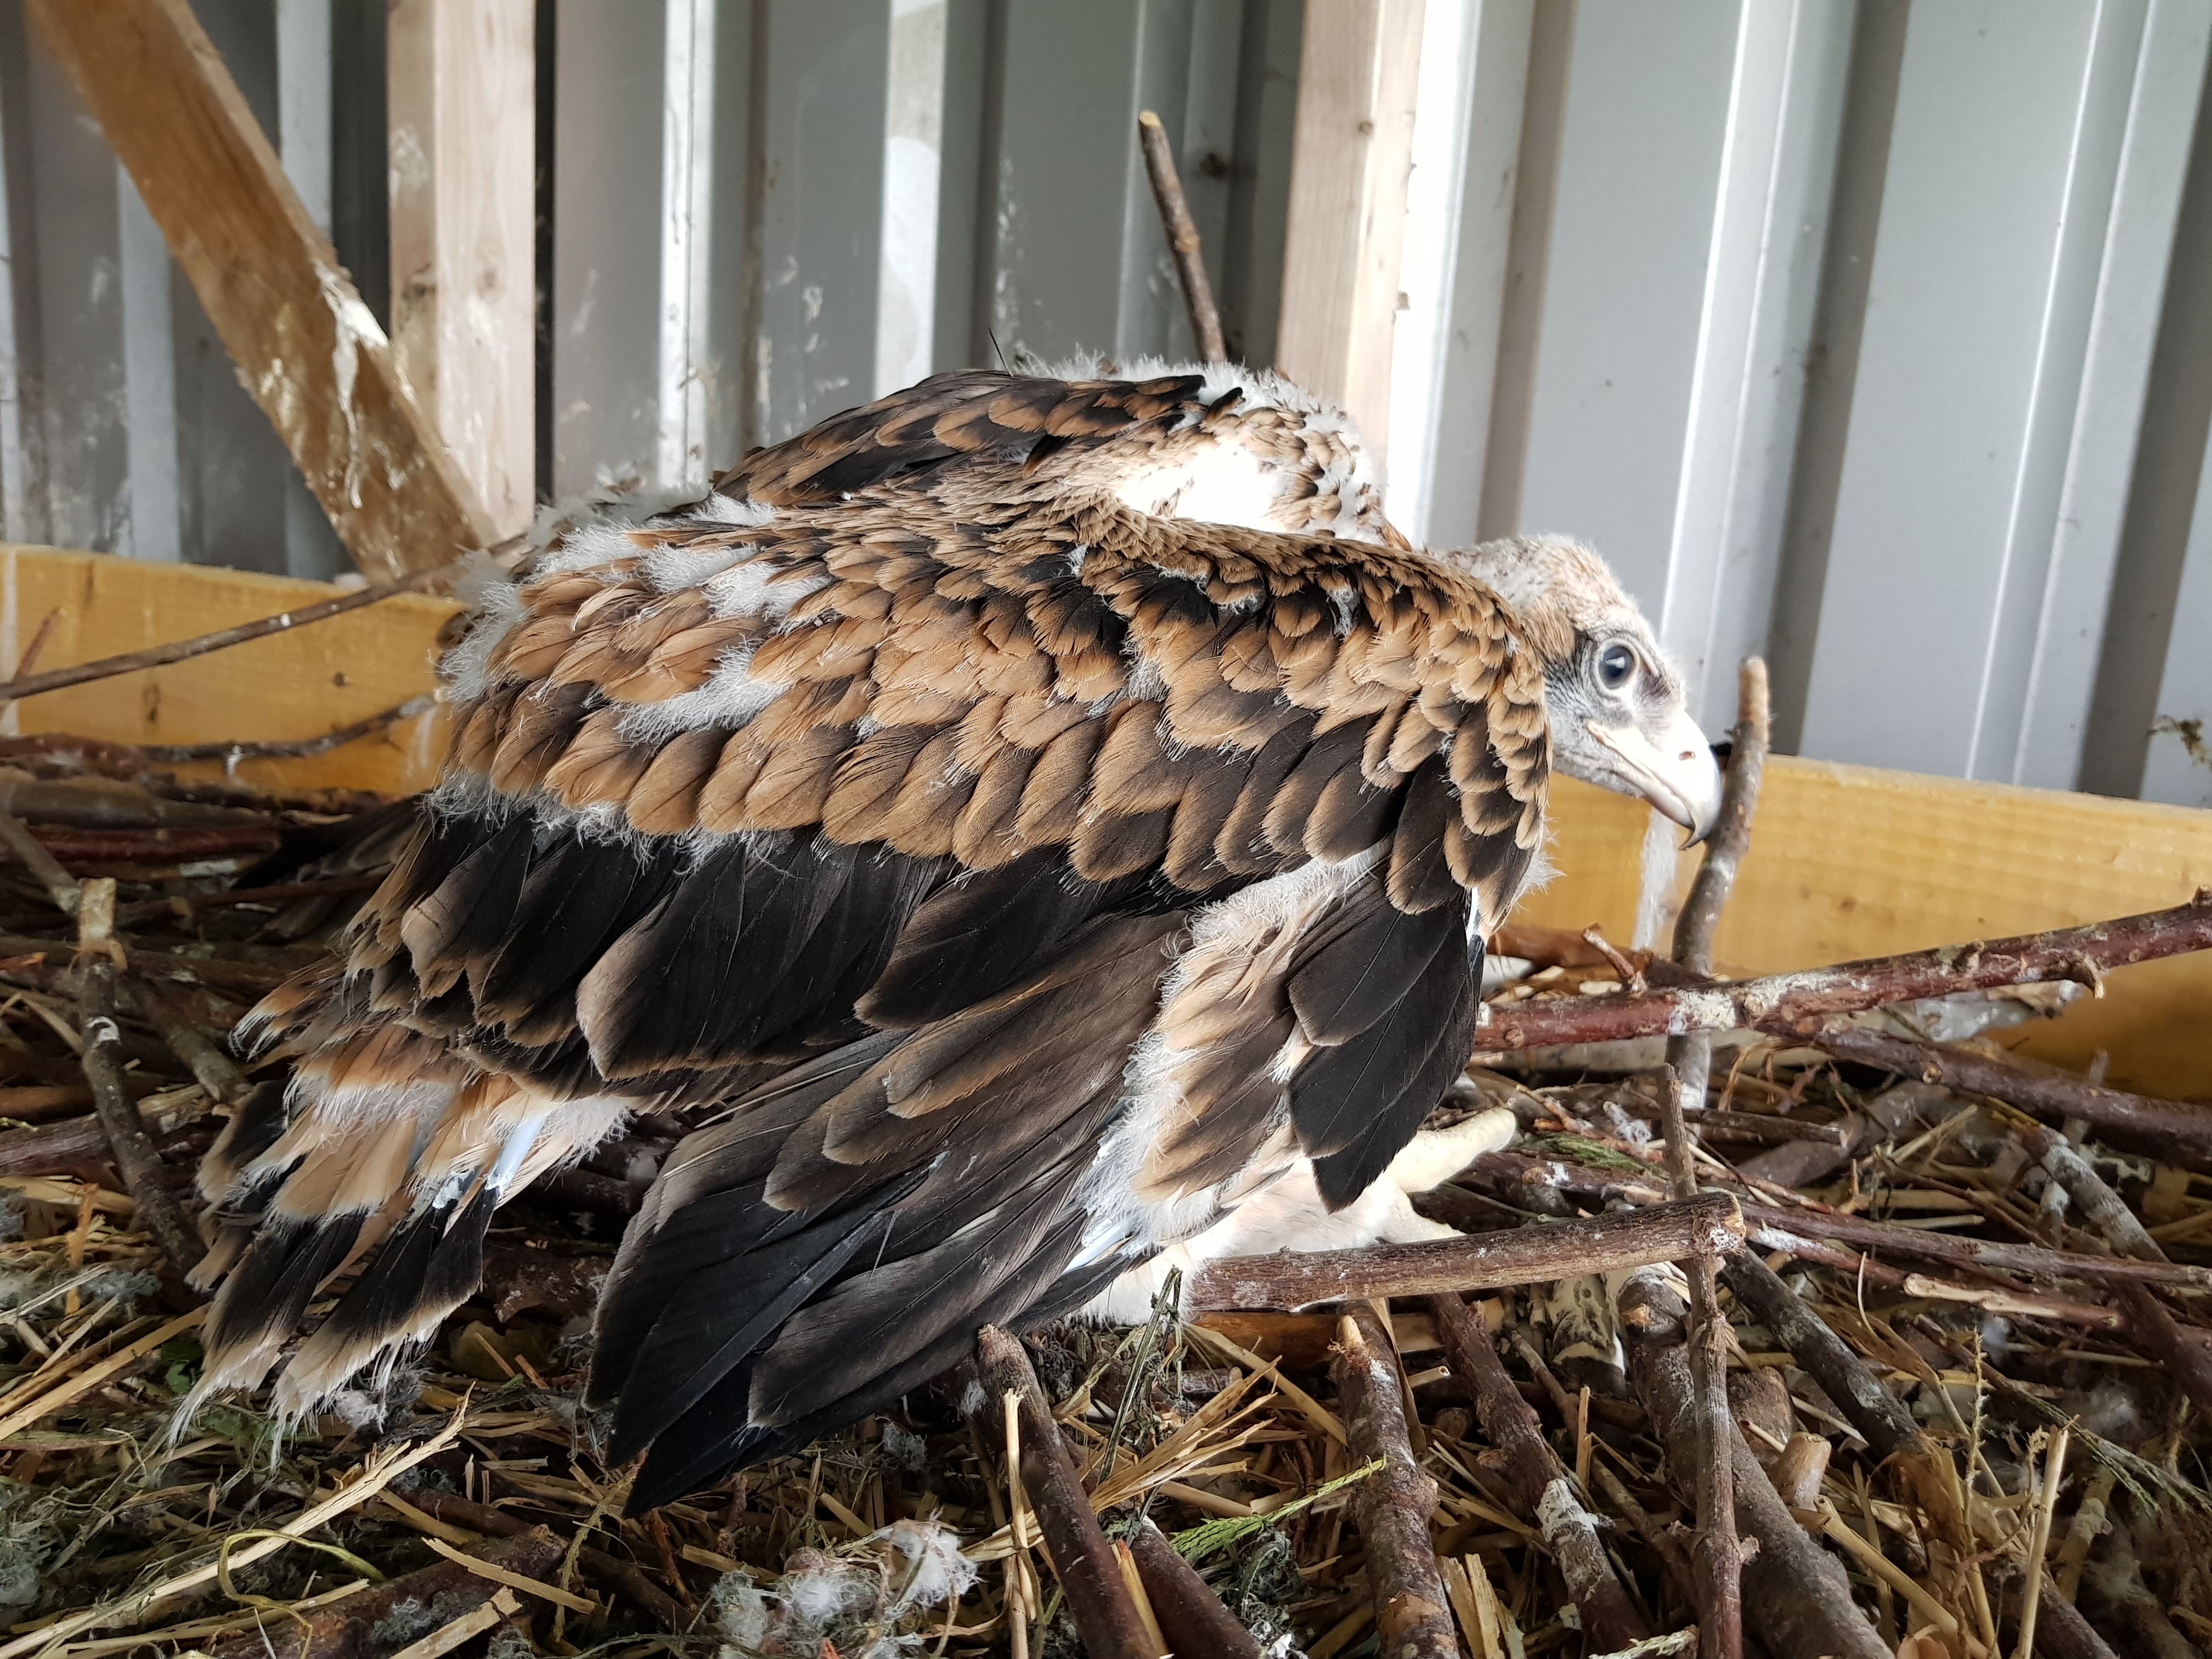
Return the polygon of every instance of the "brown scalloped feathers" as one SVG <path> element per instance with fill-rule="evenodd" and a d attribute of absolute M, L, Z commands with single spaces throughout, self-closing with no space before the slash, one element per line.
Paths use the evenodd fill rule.
<path fill-rule="evenodd" d="M 1483 588 L 1427 560 L 1382 548 L 1156 519 L 1038 470 L 975 463 L 932 489 L 856 493 L 832 506 L 785 507 L 760 526 L 663 521 L 629 532 L 640 547 L 726 552 L 736 561 L 696 586 L 661 592 L 642 556 L 602 571 L 556 574 L 522 588 L 524 613 L 489 659 L 491 684 L 459 719 L 453 763 L 513 797 L 544 790 L 573 809 L 617 807 L 635 830 L 662 836 L 822 827 L 836 841 L 994 869 L 1032 848 L 1066 847 L 1084 878 L 1106 881 L 1158 867 L 1189 891 L 1386 842 L 1392 901 L 1418 911 L 1448 900 L 1452 880 L 1474 889 L 1486 919 L 1505 912 L 1540 838 L 1547 757 L 1540 663 L 1510 638 L 1505 615 Z M 1003 399 L 942 416 L 962 442 L 1053 411 Z M 1061 420 L 1111 408 L 1129 421 L 1175 404 L 1144 394 L 1053 405 Z"/>

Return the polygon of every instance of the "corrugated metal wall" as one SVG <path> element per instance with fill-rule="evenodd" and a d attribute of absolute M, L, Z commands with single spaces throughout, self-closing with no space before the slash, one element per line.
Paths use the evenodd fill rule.
<path fill-rule="evenodd" d="M 1785 744 L 1814 756 L 2211 805 L 2212 605 L 2212 121 L 2203 120 L 2211 0 L 1429 0 L 1393 388 L 1391 493 L 1401 521 L 1440 544 L 1537 526 L 1577 531 L 1610 554 L 1692 672 L 1708 725 L 1725 725 L 1739 654 L 1770 654 Z M 540 489 L 558 495 L 623 478 L 671 486 L 936 367 L 1188 350 L 1187 328 L 1133 139 L 1136 111 L 1158 109 L 1177 145 L 1235 350 L 1267 360 L 1279 300 L 1303 6 L 1275 0 L 540 0 Z M 1 0 L 0 520 L 9 536 L 314 574 L 342 558 L 70 88 L 25 33 L 19 0 Z M 196 8 L 374 308 L 385 283 L 381 0 L 196 0 Z"/>

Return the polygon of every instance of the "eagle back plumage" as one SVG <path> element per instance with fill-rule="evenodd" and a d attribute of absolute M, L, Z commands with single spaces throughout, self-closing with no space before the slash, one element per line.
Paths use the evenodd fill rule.
<path fill-rule="evenodd" d="M 1202 496 L 1266 442 L 1328 442 L 1327 422 L 1189 378 L 1091 384 L 946 375 L 750 459 L 689 513 L 574 532 L 497 594 L 444 667 L 455 730 L 447 775 L 336 963 L 278 992 L 259 1016 L 296 1066 L 289 1099 L 240 1115 L 203 1172 L 204 1188 L 243 1224 L 210 1271 L 230 1270 L 212 1321 L 210 1388 L 258 1381 L 334 1269 L 368 1264 L 287 1367 L 279 1395 L 300 1406 L 405 1340 L 422 1340 L 471 1290 L 495 1204 L 643 1107 L 715 1115 L 677 1150 L 622 1247 L 600 1312 L 593 1394 L 617 1403 L 617 1452 L 654 1447 L 634 1502 L 659 1501 L 852 1418 L 951 1364 L 980 1322 L 1028 1322 L 1073 1309 L 1162 1245 L 1189 1236 L 1302 1158 L 1332 1205 L 1355 1199 L 1403 1144 L 1466 1057 L 1481 947 L 1538 860 L 1548 762 L 1540 666 L 1486 588 L 1402 547 L 1143 511 L 1162 477 Z M 1260 470 L 1260 521 L 1295 526 L 1367 511 L 1351 471 L 1272 461 Z"/>

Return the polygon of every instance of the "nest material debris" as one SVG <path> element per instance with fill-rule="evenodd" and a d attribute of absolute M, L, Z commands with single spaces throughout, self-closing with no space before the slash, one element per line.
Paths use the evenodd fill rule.
<path fill-rule="evenodd" d="M 976 1431 L 951 1388 L 926 1389 L 848 1432 L 636 1521 L 579 1396 L 591 1300 L 625 1215 L 681 1127 L 645 1121 L 585 1170 L 550 1179 L 501 1214 L 482 1291 L 414 1363 L 288 1431 L 255 1398 L 215 1404 L 179 1431 L 173 1410 L 198 1376 L 193 1307 L 92 1124 L 73 1025 L 75 924 L 21 862 L 0 872 L 0 1659 L 152 1650 L 304 1659 L 591 1652 L 749 1656 L 1073 1654 L 1082 1646 L 1024 1507 L 1009 1508 L 1006 1444 Z M 1740 1199 L 1767 1268 L 1881 1390 L 1889 1417 L 1872 1417 L 1726 1273 L 1728 1402 L 1751 1459 L 1890 1651 L 2010 1654 L 2033 1588 L 2038 1653 L 2178 1652 L 2212 1638 L 2212 1504 L 2191 1356 L 2206 1364 L 2206 1298 L 2196 1285 L 2050 1278 L 1904 1249 L 1932 1235 L 2112 1260 L 2154 1253 L 2187 1270 L 2212 1268 L 2212 1177 L 2164 1150 L 2039 1129 L 2009 1107 L 1771 1036 L 1721 1047 L 1701 1101 L 1698 1182 Z M 1155 1523 L 1266 1655 L 1353 1659 L 1379 1649 L 1375 1583 L 1392 1571 L 1359 1530 L 1360 1496 L 1381 1462 L 1356 1460 L 1332 1368 L 1346 1341 L 1337 1313 L 1224 1313 L 1186 1328 L 1164 1312 L 1134 1331 L 1059 1326 L 1026 1339 L 1052 1416 L 1115 1547 Z M 1570 1282 L 1511 1289 L 1462 1305 L 1565 1483 L 1532 1503 L 1477 1399 L 1484 1379 L 1444 1360 L 1451 1334 L 1423 1297 L 1388 1306 L 1415 1471 L 1434 1488 L 1425 1532 L 1453 1641 L 1481 1659 L 1603 1652 L 1561 1573 L 1554 1532 L 1570 1510 L 1593 1526 L 1641 1637 L 1614 1652 L 1672 1653 L 1697 1619 L 1684 1536 L 1695 1471 L 1668 1466 L 1653 1417 L 1649 1326 L 1622 1329 L 1616 1295 Z M 320 950 L 365 887 L 315 868 L 364 799 L 260 798 L 236 786 L 179 783 L 129 751 L 42 740 L 15 748 L 15 801 L 73 878 L 119 883 L 124 1075 L 177 1195 L 232 1103 L 148 1010 L 218 1038 L 258 993 Z M 1522 1139 L 1419 1201 L 1432 1217 L 1475 1233 L 1663 1200 L 1668 1187 L 1656 1084 L 1643 1069 L 1563 1069 L 1557 1053 L 1472 1074 L 1434 1121 L 1502 1103 L 1522 1118 Z M 1526 973 L 1493 992 L 1506 1006 L 1617 995 L 1650 963 L 1524 936 Z M 1983 994 L 1881 1015 L 1887 1034 L 1989 1048 L 1991 1029 L 2045 1011 L 2031 997 Z M 214 811 L 228 854 L 164 842 L 182 804 Z M 1870 1244 L 1789 1231 L 1792 1214 L 1856 1217 Z M 261 902 L 204 902 L 238 884 L 278 890 Z M 295 1543 L 275 1534 L 326 1510 Z M 1646 1282 L 1632 1309 L 1667 1305 Z"/>

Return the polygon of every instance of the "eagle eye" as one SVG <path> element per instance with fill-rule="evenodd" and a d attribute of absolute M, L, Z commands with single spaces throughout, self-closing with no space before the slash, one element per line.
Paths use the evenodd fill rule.
<path fill-rule="evenodd" d="M 1603 648 L 1597 658 L 1597 674 L 1600 683 L 1606 690 L 1618 691 L 1628 684 L 1635 676 L 1638 666 L 1638 658 L 1633 650 L 1625 644 L 1616 642 Z"/>

